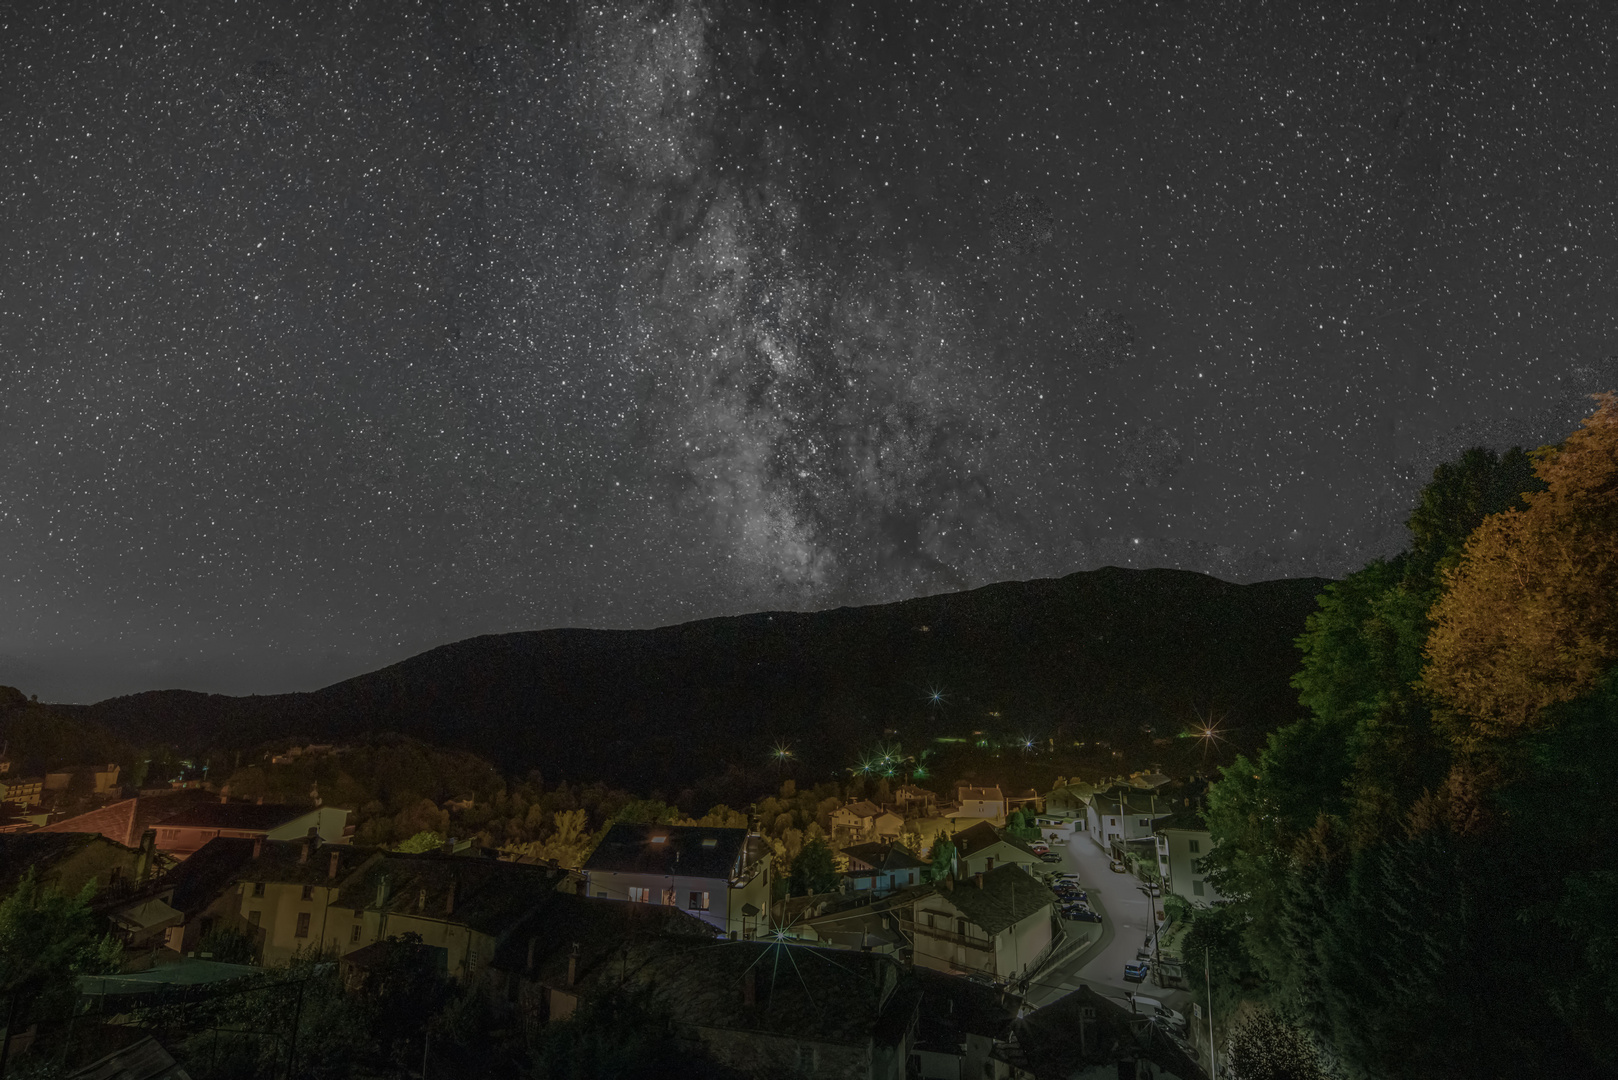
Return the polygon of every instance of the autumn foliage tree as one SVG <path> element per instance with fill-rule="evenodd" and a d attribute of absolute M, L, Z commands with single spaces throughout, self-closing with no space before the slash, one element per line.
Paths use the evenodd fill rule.
<path fill-rule="evenodd" d="M 1435 626 L 1427 641 L 1423 686 L 1470 721 L 1469 737 L 1501 736 L 1532 725 L 1547 705 L 1569 701 L 1591 690 L 1618 658 L 1618 408 L 1618 399 L 1611 393 L 1598 395 L 1600 406 L 1564 444 L 1536 452 L 1536 472 L 1548 490 L 1525 494 L 1527 509 L 1490 515 L 1467 541 L 1461 563 L 1445 575 L 1446 590 L 1429 615 Z"/>

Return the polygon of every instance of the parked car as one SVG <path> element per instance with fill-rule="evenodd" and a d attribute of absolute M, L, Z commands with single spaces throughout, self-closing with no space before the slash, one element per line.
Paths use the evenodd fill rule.
<path fill-rule="evenodd" d="M 1188 1022 L 1183 1014 L 1167 1006 L 1159 999 L 1135 993 L 1131 997 L 1136 1012 L 1150 1016 L 1153 1020 L 1162 1024 L 1177 1034 L 1184 1035 Z"/>
<path fill-rule="evenodd" d="M 1035 841 L 1030 844 L 1030 850 L 1037 855 L 1043 855 L 1049 853 L 1049 847 L 1044 841 Z"/>
<path fill-rule="evenodd" d="M 1143 982 L 1148 974 L 1151 966 L 1149 961 L 1138 961 L 1125 964 L 1124 977 L 1127 981 Z"/>
<path fill-rule="evenodd" d="M 1127 867 L 1125 863 L 1117 860 L 1109 860 L 1109 870 L 1115 873 L 1127 873 Z"/>
<path fill-rule="evenodd" d="M 1048 864 L 1061 862 L 1061 856 L 1058 854 L 1047 851 L 1037 852 L 1036 853 L 1041 861 Z"/>
<path fill-rule="evenodd" d="M 1062 918 L 1072 921 L 1083 921 L 1100 924 L 1103 920 L 1100 915 L 1092 910 L 1086 909 L 1063 910 Z"/>
<path fill-rule="evenodd" d="M 1139 887 L 1153 897 L 1158 897 L 1162 895 L 1160 884 L 1154 883 L 1148 883 Z"/>

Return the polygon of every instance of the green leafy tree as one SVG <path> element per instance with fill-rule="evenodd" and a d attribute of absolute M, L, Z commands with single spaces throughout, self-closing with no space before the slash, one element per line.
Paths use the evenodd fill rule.
<path fill-rule="evenodd" d="M 438 833 L 423 831 L 415 834 L 395 845 L 393 850 L 403 853 L 424 853 L 438 850 L 444 846 L 444 840 Z"/>
<path fill-rule="evenodd" d="M 67 1014 L 77 997 L 77 977 L 82 974 L 114 974 L 121 964 L 122 950 L 114 938 L 97 932 L 97 920 L 90 907 L 94 886 L 89 886 L 78 896 L 67 896 L 54 886 L 41 883 L 30 866 L 11 895 L 0 903 L 0 997 L 17 1003 L 22 1018 L 57 1018 Z"/>
<path fill-rule="evenodd" d="M 944 881 L 953 873 L 957 855 L 957 849 L 951 840 L 941 837 L 934 841 L 929 865 L 926 870 L 926 880 L 931 883 L 938 883 Z"/>
<path fill-rule="evenodd" d="M 1232 1031 L 1225 1052 L 1224 1065 L 1231 1076 L 1244 1080 L 1329 1080 L 1330 1076 L 1318 1048 L 1307 1034 L 1268 1009 L 1254 1011 Z"/>
<path fill-rule="evenodd" d="M 797 857 L 793 860 L 790 878 L 790 888 L 793 895 L 803 896 L 837 891 L 841 883 L 841 877 L 836 868 L 833 852 L 825 842 L 817 838 L 805 842 Z"/>

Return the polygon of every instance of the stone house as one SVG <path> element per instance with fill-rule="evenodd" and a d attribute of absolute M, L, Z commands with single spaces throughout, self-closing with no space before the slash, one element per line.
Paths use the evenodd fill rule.
<path fill-rule="evenodd" d="M 1013 981 L 1028 975 L 1048 956 L 1058 939 L 1054 893 L 1016 865 L 1006 865 L 956 881 L 951 879 L 916 899 L 912 907 L 912 924 L 904 928 L 912 934 L 915 965 L 945 971 L 982 974 L 1001 981 Z"/>
<path fill-rule="evenodd" d="M 689 826 L 614 824 L 582 867 L 586 891 L 590 897 L 678 907 L 731 936 L 746 939 L 765 931 L 770 900 L 772 852 L 766 840 L 746 829 Z"/>

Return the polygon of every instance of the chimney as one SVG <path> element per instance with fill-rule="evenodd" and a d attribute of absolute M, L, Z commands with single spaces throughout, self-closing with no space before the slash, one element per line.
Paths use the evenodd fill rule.
<path fill-rule="evenodd" d="M 744 1005 L 751 1007 L 756 1005 L 756 978 L 754 969 L 750 967 L 745 970 L 743 991 L 744 995 Z"/>
<path fill-rule="evenodd" d="M 566 985 L 570 987 L 576 985 L 578 972 L 578 962 L 580 955 L 580 947 L 578 943 L 573 943 L 568 956 L 568 963 Z"/>
<path fill-rule="evenodd" d="M 308 863 L 311 849 L 311 843 L 306 837 L 300 846 L 299 864 L 304 864 Z"/>
<path fill-rule="evenodd" d="M 538 939 L 535 937 L 530 937 L 528 943 L 526 966 L 527 973 L 532 974 L 534 970 Z"/>
<path fill-rule="evenodd" d="M 379 880 L 377 885 L 376 906 L 380 908 L 385 906 L 388 900 L 389 892 L 389 882 L 387 876 L 383 875 Z"/>
<path fill-rule="evenodd" d="M 448 887 L 445 905 L 445 912 L 446 916 L 453 916 L 455 908 L 456 894 L 456 882 L 452 880 Z"/>
<path fill-rule="evenodd" d="M 264 837 L 260 836 L 253 839 L 252 857 L 256 860 L 262 856 L 263 851 Z"/>
<path fill-rule="evenodd" d="M 263 795 L 256 798 L 256 805 L 263 805 L 264 801 Z"/>
<path fill-rule="evenodd" d="M 219 798 L 219 804 L 228 804 L 228 795 L 222 793 Z"/>
<path fill-rule="evenodd" d="M 974 874 L 976 887 L 981 890 L 983 887 L 983 883 L 984 875 L 981 871 Z"/>
<path fill-rule="evenodd" d="M 152 868 L 156 845 L 156 829 L 149 828 L 144 830 L 141 836 L 134 878 L 136 886 L 144 884 Z"/>
<path fill-rule="evenodd" d="M 329 853 L 328 876 L 329 879 L 335 879 L 338 874 L 340 858 L 340 851 L 334 850 Z"/>

